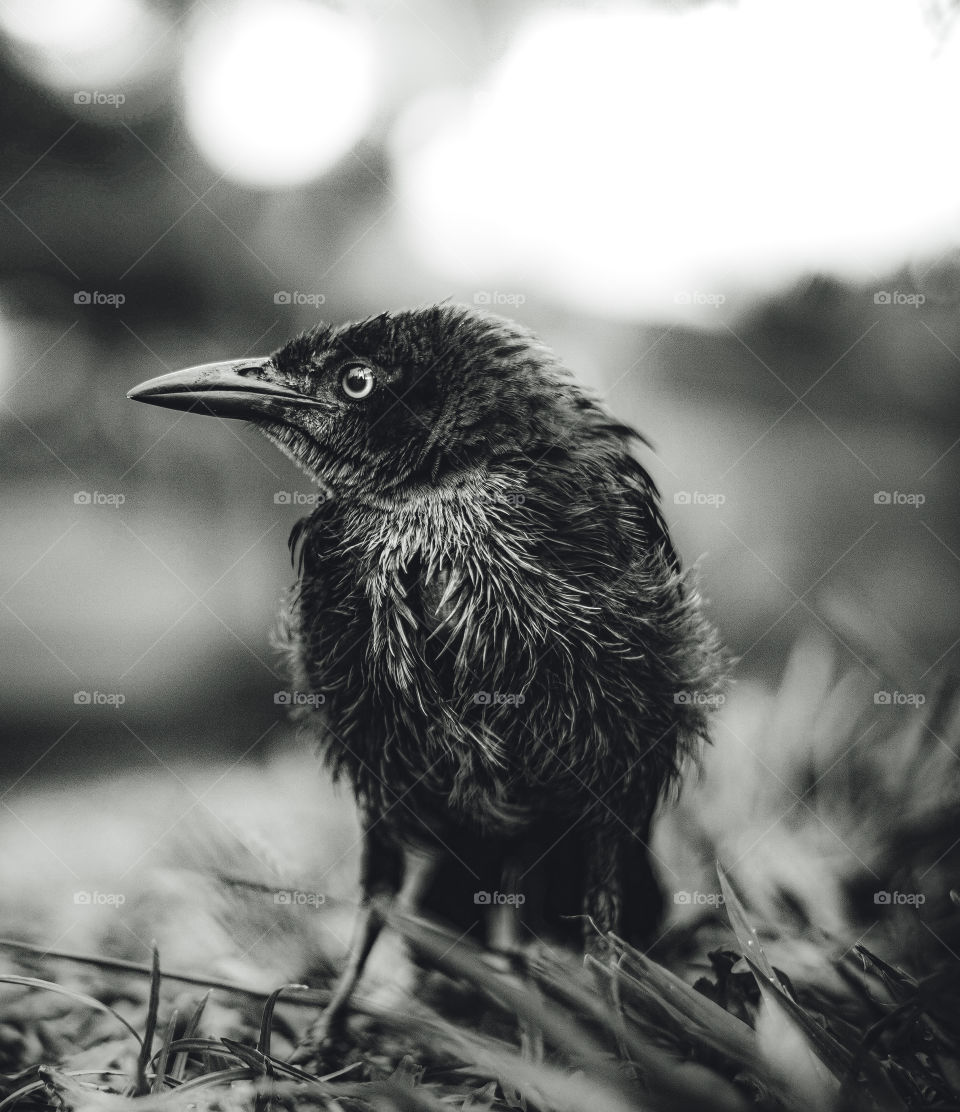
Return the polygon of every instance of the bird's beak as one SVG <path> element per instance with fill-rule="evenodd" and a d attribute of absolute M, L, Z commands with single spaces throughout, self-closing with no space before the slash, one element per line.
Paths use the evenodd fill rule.
<path fill-rule="evenodd" d="M 264 358 L 248 358 L 201 365 L 162 375 L 141 383 L 126 394 L 130 399 L 164 407 L 224 417 L 252 420 L 259 418 L 281 419 L 291 408 L 319 407 L 322 403 L 276 382 L 269 377 L 272 369 L 271 360 Z"/>

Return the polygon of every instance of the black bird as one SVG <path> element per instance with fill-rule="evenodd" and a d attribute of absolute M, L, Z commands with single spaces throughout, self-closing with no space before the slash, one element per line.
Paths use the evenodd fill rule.
<path fill-rule="evenodd" d="M 595 948 L 611 930 L 636 942 L 648 940 L 663 906 L 646 847 L 653 808 L 707 733 L 707 710 L 722 680 L 718 642 L 671 544 L 654 483 L 632 453 L 641 438 L 580 389 L 555 356 L 531 333 L 515 323 L 452 304 L 380 315 L 336 328 L 321 324 L 266 358 L 233 360 L 168 374 L 137 386 L 128 397 L 153 404 L 251 421 L 315 481 L 323 496 L 290 536 L 300 578 L 281 625 L 294 689 L 324 698 L 303 714 L 333 775 L 350 783 L 366 834 L 361 869 L 362 905 L 349 965 L 315 1036 L 331 1033 L 379 931 L 378 895 L 436 914 L 463 931 L 490 917 L 504 931 Z"/>

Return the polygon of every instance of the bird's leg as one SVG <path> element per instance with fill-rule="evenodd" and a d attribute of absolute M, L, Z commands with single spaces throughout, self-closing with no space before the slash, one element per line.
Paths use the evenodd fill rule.
<path fill-rule="evenodd" d="M 371 824 L 364 833 L 360 867 L 361 903 L 349 946 L 347 964 L 336 984 L 326 1008 L 301 1040 L 291 1061 L 300 1064 L 306 1062 L 322 1047 L 341 1033 L 348 1003 L 353 991 L 362 975 L 368 958 L 383 927 L 383 913 L 373 898 L 379 894 L 395 894 L 399 886 L 400 860 L 396 847 L 381 836 L 381 831 Z"/>
<path fill-rule="evenodd" d="M 648 845 L 650 838 L 650 819 L 633 831 L 610 825 L 599 825 L 590 832 L 583 906 L 585 951 L 600 957 L 609 952 L 608 932 L 616 933 L 637 947 L 647 946 L 654 940 L 663 912 L 663 895 L 651 865 Z"/>
<path fill-rule="evenodd" d="M 522 862 L 518 856 L 508 859 L 501 873 L 500 886 L 500 893 L 508 898 L 507 902 L 494 905 L 489 910 L 487 922 L 487 939 L 489 948 L 499 953 L 510 955 L 518 953 L 523 946 L 522 927 L 523 920 L 522 907 L 526 895 L 519 891 L 523 875 Z"/>
<path fill-rule="evenodd" d="M 318 1047 L 333 1040 L 336 1035 L 342 1033 L 343 1023 L 350 998 L 363 973 L 368 958 L 382 929 L 383 921 L 381 910 L 374 904 L 368 901 L 361 905 L 350 942 L 348 962 L 336 984 L 328 1004 L 302 1044 L 305 1054 L 298 1057 L 302 1060 Z M 292 1061 L 299 1061 L 296 1055 Z"/>
<path fill-rule="evenodd" d="M 536 939 L 536 935 L 529 929 L 527 901 L 536 885 L 531 874 L 532 855 L 529 851 L 508 858 L 501 872 L 500 891 L 507 901 L 490 908 L 487 926 L 488 946 L 514 965 L 518 957 L 529 948 L 531 937 Z M 528 1019 L 520 1018 L 519 1025 L 522 1058 L 529 1061 L 542 1062 L 544 1051 L 543 1031 Z M 517 986 L 526 992 L 539 997 L 539 992 L 522 965 L 517 971 Z"/>
<path fill-rule="evenodd" d="M 362 902 L 350 942 L 348 962 L 337 982 L 327 1006 L 301 1042 L 291 1061 L 301 1064 L 341 1034 L 351 996 L 363 974 L 366 963 L 384 925 L 384 909 L 377 896 L 387 896 L 388 905 L 406 914 L 415 914 L 440 862 L 440 854 L 410 849 L 403 849 L 403 884 L 392 895 L 384 889 L 384 846 L 368 834 L 365 838 L 361 870 Z"/>
<path fill-rule="evenodd" d="M 583 937 L 584 951 L 599 959 L 605 958 L 609 951 L 608 932 L 620 933 L 621 927 L 621 875 L 616 863 L 606 854 L 601 853 L 588 856 L 586 881 L 582 911 L 583 917 Z"/>
<path fill-rule="evenodd" d="M 411 915 L 416 914 L 442 860 L 442 854 L 434 850 L 406 847 L 403 852 L 403 883 L 393 905 L 400 913 Z"/>
<path fill-rule="evenodd" d="M 403 882 L 398 893 L 391 895 L 380 892 L 362 907 L 351 943 L 349 961 L 321 1018 L 326 1029 L 317 1032 L 321 1039 L 327 1039 L 342 1026 L 353 990 L 363 974 L 366 962 L 386 921 L 388 909 L 408 915 L 417 914 L 424 895 L 430 884 L 440 860 L 439 855 L 403 848 Z"/>

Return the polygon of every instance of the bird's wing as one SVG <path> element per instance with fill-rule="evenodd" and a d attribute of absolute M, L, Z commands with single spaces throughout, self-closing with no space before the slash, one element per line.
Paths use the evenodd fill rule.
<path fill-rule="evenodd" d="M 649 545 L 659 550 L 667 564 L 677 575 L 681 574 L 681 564 L 671 538 L 666 520 L 663 514 L 660 490 L 646 468 L 630 453 L 624 453 L 622 475 L 626 500 L 638 515 Z"/>

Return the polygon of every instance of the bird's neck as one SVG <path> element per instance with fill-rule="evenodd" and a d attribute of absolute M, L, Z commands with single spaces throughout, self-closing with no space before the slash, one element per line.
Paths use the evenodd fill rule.
<path fill-rule="evenodd" d="M 381 486 L 376 489 L 358 492 L 355 502 L 366 510 L 403 517 L 431 508 L 458 507 L 467 512 L 479 511 L 498 493 L 512 485 L 508 477 L 492 473 L 485 465 L 459 470 L 437 480 L 427 481 L 419 478 L 385 488 Z"/>

